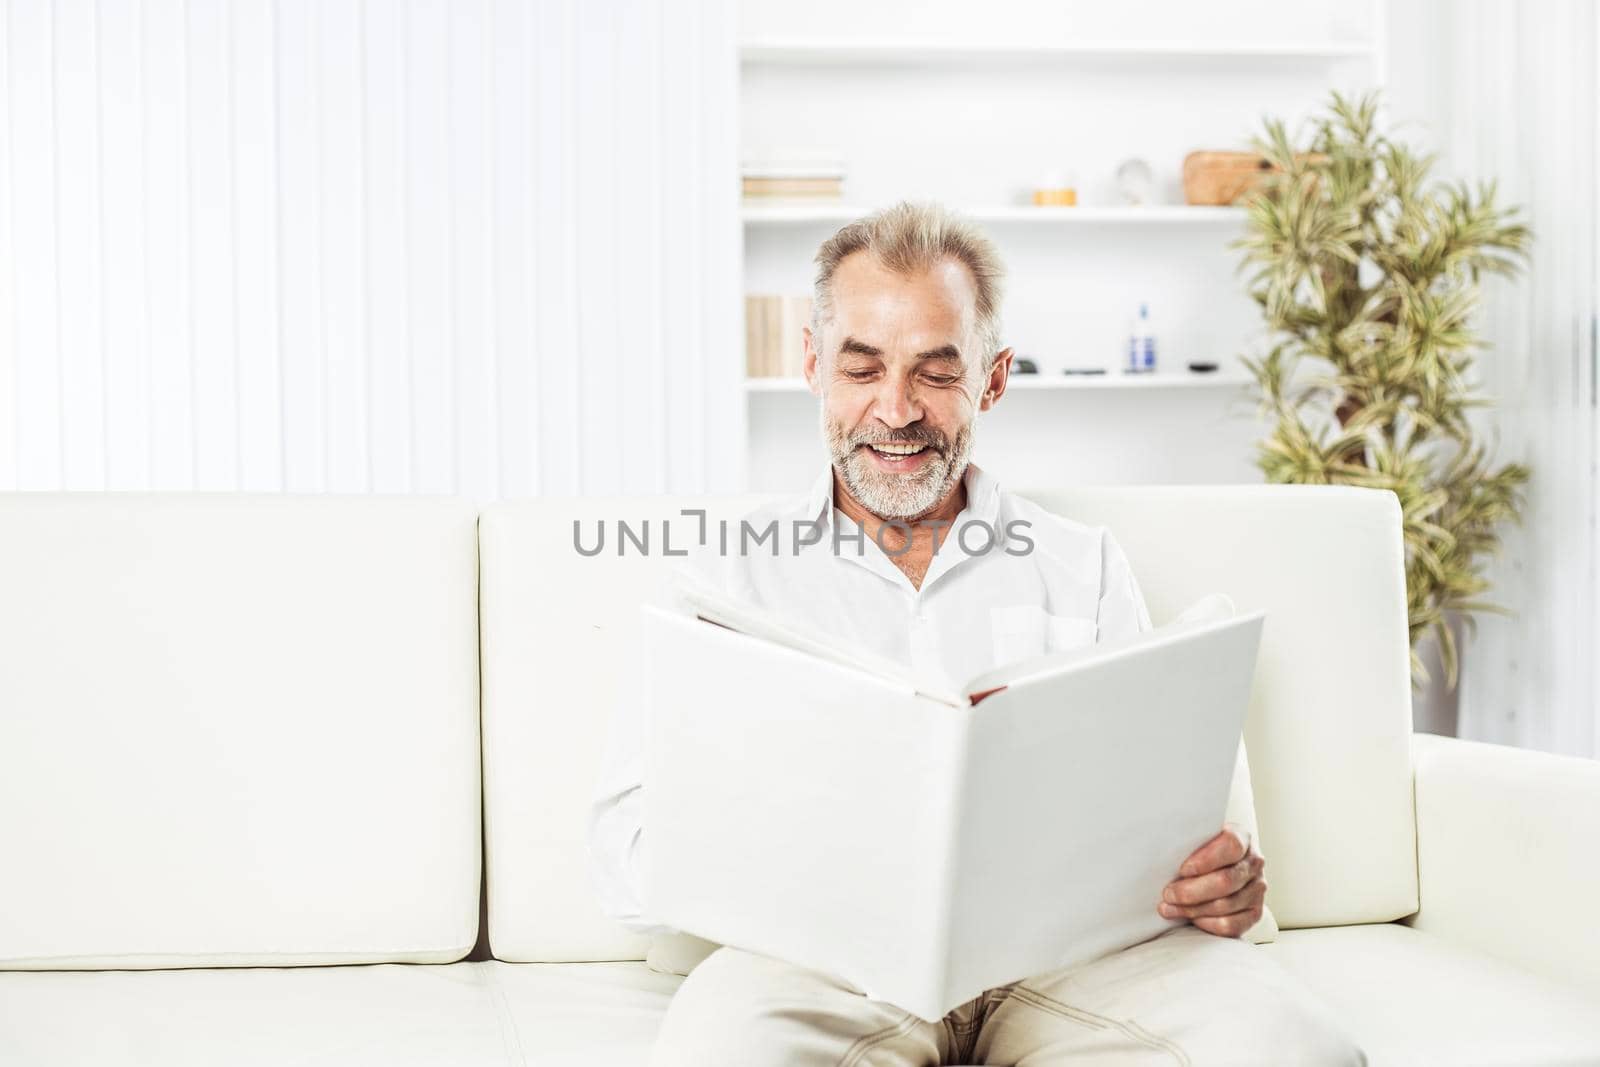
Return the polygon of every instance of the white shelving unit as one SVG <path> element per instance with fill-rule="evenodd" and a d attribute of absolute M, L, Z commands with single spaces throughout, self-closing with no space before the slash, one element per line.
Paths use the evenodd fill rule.
<path fill-rule="evenodd" d="M 740 54 L 742 159 L 839 160 L 846 174 L 843 199 L 750 201 L 741 207 L 746 292 L 807 293 L 816 247 L 834 228 L 903 197 L 939 200 L 986 226 L 1006 259 L 1005 342 L 1041 366 L 1038 376 L 1014 376 L 997 414 L 984 416 L 975 455 L 1017 483 L 1257 481 L 1252 448 L 1260 432 L 1249 397 L 1252 380 L 1238 362 L 1259 326 L 1259 312 L 1244 293 L 1232 241 L 1245 231 L 1245 209 L 1185 205 L 1178 173 L 1185 152 L 1245 146 L 1267 114 L 1294 121 L 1324 104 L 1329 89 L 1359 90 L 1383 83 L 1386 61 L 1383 3 L 1310 0 L 1287 11 L 1258 0 L 1224 0 L 1203 12 L 1177 1 L 1145 0 L 1129 9 L 1011 0 L 981 11 L 953 0 L 924 0 L 916 26 L 900 37 L 890 13 L 856 8 L 853 0 L 824 0 L 805 14 L 771 0 L 748 0 Z M 816 408 L 802 380 L 759 378 L 745 381 L 752 489 L 774 489 L 806 478 L 815 460 Z M 1158 324 L 1160 372 L 1146 377 L 1119 373 L 1128 319 L 1147 301 Z M 1152 204 L 1122 207 L 1112 178 L 1118 161 L 1134 156 L 1148 161 L 1157 175 Z M 1029 204 L 1029 187 L 1058 171 L 1077 172 L 1078 206 L 1046 207 Z M 1106 366 L 1103 376 L 1065 376 L 1065 366 Z M 1219 371 L 1200 375 L 1182 368 L 1198 359 L 1218 361 Z"/>

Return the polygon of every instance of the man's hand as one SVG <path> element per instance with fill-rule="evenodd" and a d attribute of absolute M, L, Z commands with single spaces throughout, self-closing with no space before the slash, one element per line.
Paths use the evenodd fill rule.
<path fill-rule="evenodd" d="M 1179 876 L 1167 885 L 1157 909 L 1162 916 L 1171 919 L 1188 919 L 1194 926 L 1218 936 L 1239 937 L 1262 917 L 1267 884 L 1263 876 L 1264 860 L 1246 833 L 1231 826 L 1226 826 L 1219 833 L 1191 854 L 1180 867 Z"/>

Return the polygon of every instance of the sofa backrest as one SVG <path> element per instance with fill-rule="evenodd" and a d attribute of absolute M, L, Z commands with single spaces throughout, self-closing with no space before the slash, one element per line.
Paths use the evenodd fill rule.
<path fill-rule="evenodd" d="M 1158 624 L 1207 592 L 1225 592 L 1240 611 L 1265 610 L 1266 618 L 1245 732 L 1263 852 L 1268 858 L 1269 905 L 1282 928 L 1389 921 L 1416 911 L 1418 895 L 1410 751 L 1411 719 L 1407 606 L 1399 503 L 1391 492 L 1347 487 L 1238 485 L 1211 487 L 1105 487 L 1025 492 L 1052 512 L 1110 527 L 1122 545 Z"/>
<path fill-rule="evenodd" d="M 624 930 L 601 913 L 587 874 L 587 816 L 621 676 L 633 668 L 639 605 L 650 597 L 674 560 L 662 554 L 664 531 L 677 552 L 698 537 L 698 519 L 682 515 L 682 509 L 704 508 L 708 524 L 745 514 L 764 498 L 600 498 L 528 500 L 489 505 L 480 517 L 480 539 L 485 828 L 490 949 L 498 959 L 516 962 L 642 959 L 646 940 Z M 618 554 L 618 520 L 635 532 L 652 530 L 648 555 L 628 541 L 626 553 Z M 600 554 L 585 557 L 573 546 L 576 523 L 586 549 L 593 548 L 603 522 L 607 539 Z"/>
<path fill-rule="evenodd" d="M 452 961 L 469 953 L 476 936 L 481 859 L 476 614 L 476 507 L 451 498 L 286 496 L 273 494 L 0 493 L 0 857 L 0 969 L 125 968 Z"/>
<path fill-rule="evenodd" d="M 1398 505 L 1391 493 L 1347 488 L 1272 486 L 1078 488 L 1025 493 L 1052 511 L 1111 528 L 1125 549 L 1158 624 L 1203 593 L 1226 592 L 1241 610 L 1265 609 L 1267 617 L 1246 733 L 1273 909 L 1284 927 L 1387 921 L 1417 909 L 1414 825 L 1408 751 L 1410 720 L 1405 591 Z M 592 548 L 598 521 L 681 525 L 683 509 L 705 508 L 710 522 L 743 514 L 762 498 L 542 500 L 493 505 L 481 516 L 484 774 L 491 949 L 498 958 L 517 962 L 641 958 L 645 942 L 605 918 L 595 901 L 586 873 L 586 816 L 620 674 L 627 670 L 638 608 L 671 561 L 659 552 L 618 554 L 614 528 L 602 554 L 584 558 L 573 547 L 575 521 Z"/>

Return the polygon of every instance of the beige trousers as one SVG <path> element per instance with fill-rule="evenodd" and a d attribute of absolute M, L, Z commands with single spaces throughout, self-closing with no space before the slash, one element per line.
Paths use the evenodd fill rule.
<path fill-rule="evenodd" d="M 1184 926 L 1104 958 L 990 990 L 933 1023 L 924 1021 L 827 974 L 729 947 L 719 948 L 687 976 L 670 1005 L 651 1060 L 652 1067 L 906 1067 L 949 1064 L 997 1064 L 1036 1067 L 1073 1064 L 1138 1065 L 1362 1065 L 1367 1059 L 1318 1000 L 1256 946 Z"/>

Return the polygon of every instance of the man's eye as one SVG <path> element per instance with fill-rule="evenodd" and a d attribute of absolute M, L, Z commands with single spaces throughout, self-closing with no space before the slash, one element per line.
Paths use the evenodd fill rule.
<path fill-rule="evenodd" d="M 960 380 L 958 376 L 950 375 L 929 375 L 925 378 L 930 382 L 939 386 L 954 384 Z"/>
<path fill-rule="evenodd" d="M 844 372 L 845 378 L 855 381 L 864 381 L 871 377 L 873 372 L 869 370 L 848 370 Z"/>

